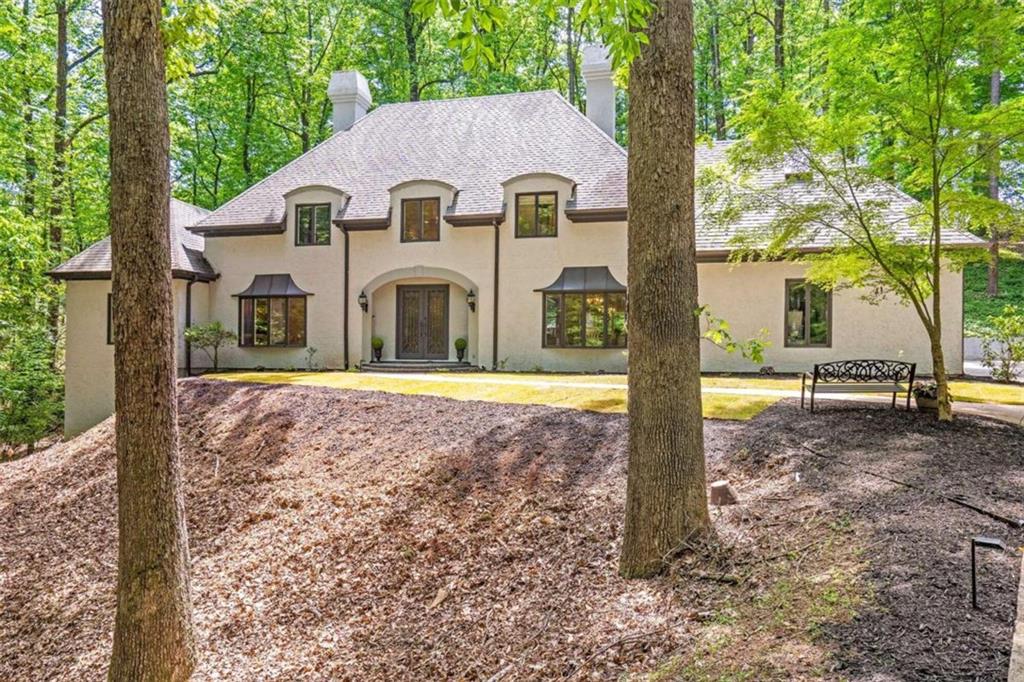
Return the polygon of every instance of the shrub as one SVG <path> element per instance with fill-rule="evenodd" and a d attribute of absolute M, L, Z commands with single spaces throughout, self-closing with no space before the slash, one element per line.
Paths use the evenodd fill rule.
<path fill-rule="evenodd" d="M 371 340 L 371 345 L 374 350 L 379 350 L 383 349 L 384 341 L 381 337 L 375 336 Z"/>
<path fill-rule="evenodd" d="M 991 370 L 993 378 L 1008 382 L 1013 381 L 1019 376 L 1024 365 L 1024 312 L 1013 305 L 1006 305 L 999 316 L 988 317 L 989 328 L 982 340 L 982 364 Z"/>
<path fill-rule="evenodd" d="M 11 446 L 26 445 L 31 453 L 34 444 L 57 426 L 62 413 L 62 376 L 51 365 L 52 347 L 40 333 L 36 338 L 12 337 L 0 352 L 0 443 Z"/>
<path fill-rule="evenodd" d="M 212 363 L 214 370 L 218 369 L 218 351 L 221 346 L 238 338 L 236 334 L 224 328 L 218 320 L 205 325 L 192 326 L 185 330 L 184 337 L 190 344 L 203 350 Z"/>
<path fill-rule="evenodd" d="M 454 346 L 457 351 L 463 351 L 467 348 L 468 344 L 467 339 L 459 337 L 454 342 Z"/>

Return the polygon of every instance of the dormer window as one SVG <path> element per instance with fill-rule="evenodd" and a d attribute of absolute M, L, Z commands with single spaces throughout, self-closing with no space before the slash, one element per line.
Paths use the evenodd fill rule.
<path fill-rule="evenodd" d="M 557 237 L 557 192 L 540 192 L 538 193 L 521 193 L 516 195 L 516 238 L 541 237 Z"/>
<path fill-rule="evenodd" d="M 296 206 L 295 241 L 296 246 L 317 245 L 330 245 L 331 206 L 328 202 L 324 204 L 306 204 Z"/>
<path fill-rule="evenodd" d="M 401 242 L 439 241 L 440 207 L 440 201 L 439 197 L 427 198 L 406 199 L 402 201 Z"/>

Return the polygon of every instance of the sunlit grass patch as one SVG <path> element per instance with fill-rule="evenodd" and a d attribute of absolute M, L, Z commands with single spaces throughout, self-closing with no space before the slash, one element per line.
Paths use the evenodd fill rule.
<path fill-rule="evenodd" d="M 560 377 L 586 377 L 593 383 L 601 383 L 605 375 L 518 375 L 483 373 L 438 374 L 436 380 L 409 377 L 372 375 L 350 372 L 239 372 L 207 375 L 211 378 L 247 382 L 327 387 L 348 390 L 378 391 L 409 395 L 430 395 L 460 400 L 475 400 L 516 404 L 532 404 L 609 413 L 622 413 L 626 411 L 627 393 L 623 388 L 566 387 Z M 779 400 L 775 397 L 718 395 L 704 395 L 703 400 L 703 417 L 711 419 L 748 420 Z M 535 385 L 540 379 L 556 385 Z M 518 376 L 519 380 L 510 380 L 509 376 Z"/>
<path fill-rule="evenodd" d="M 1018 384 L 1010 384 L 982 381 L 952 381 L 949 386 L 955 401 L 966 402 L 981 402 L 998 403 L 1014 405 L 1024 405 L 1024 385 Z"/>

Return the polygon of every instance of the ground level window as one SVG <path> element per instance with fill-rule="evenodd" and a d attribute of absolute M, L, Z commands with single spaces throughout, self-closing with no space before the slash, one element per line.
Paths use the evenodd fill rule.
<path fill-rule="evenodd" d="M 240 310 L 239 315 L 239 346 L 285 346 L 301 347 L 306 345 L 306 296 L 289 296 L 287 297 L 248 297 L 239 299 Z"/>
<path fill-rule="evenodd" d="M 543 346 L 550 348 L 625 348 L 627 344 L 626 321 L 626 294 L 619 292 L 583 292 L 579 293 L 544 293 L 544 327 Z"/>
<path fill-rule="evenodd" d="M 803 279 L 786 280 L 785 346 L 812 346 L 827 347 L 831 345 L 831 292 L 823 289 Z"/>

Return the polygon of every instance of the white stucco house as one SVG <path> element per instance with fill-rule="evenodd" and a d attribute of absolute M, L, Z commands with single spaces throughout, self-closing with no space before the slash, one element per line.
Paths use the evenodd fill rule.
<path fill-rule="evenodd" d="M 588 117 L 551 91 L 384 105 L 372 110 L 368 82 L 357 72 L 335 72 L 328 93 L 333 103 L 335 135 L 211 213 L 174 200 L 171 215 L 177 328 L 217 320 L 238 334 L 238 342 L 220 352 L 222 368 L 305 368 L 310 347 L 320 368 L 345 369 L 372 364 L 372 337 L 383 339 L 383 362 L 450 363 L 457 361 L 455 340 L 466 339 L 465 363 L 489 369 L 583 371 L 626 370 L 627 154 L 614 140 L 614 93 L 610 68 L 599 52 L 587 51 L 584 68 L 588 94 Z M 732 230 L 702 226 L 698 220 L 699 297 L 743 339 L 766 329 L 771 343 L 764 362 L 779 371 L 804 371 L 817 362 L 851 358 L 887 358 L 917 361 L 920 373 L 931 371 L 927 337 L 913 311 L 894 300 L 872 306 L 855 290 L 825 292 L 802 282 L 805 266 L 795 262 L 728 263 Z M 75 434 L 111 414 L 113 403 L 109 242 L 104 240 L 57 268 L 52 275 L 67 280 L 66 434 Z M 962 368 L 962 279 L 957 271 L 944 275 L 944 335 L 948 368 L 957 374 Z M 701 362 L 706 371 L 758 371 L 748 360 L 707 346 Z M 205 367 L 205 357 L 178 341 L 178 362 L 183 372 Z M 727 144 L 698 146 L 698 165 L 722 161 Z M 974 243 L 973 236 L 952 234 L 948 242 Z"/>

